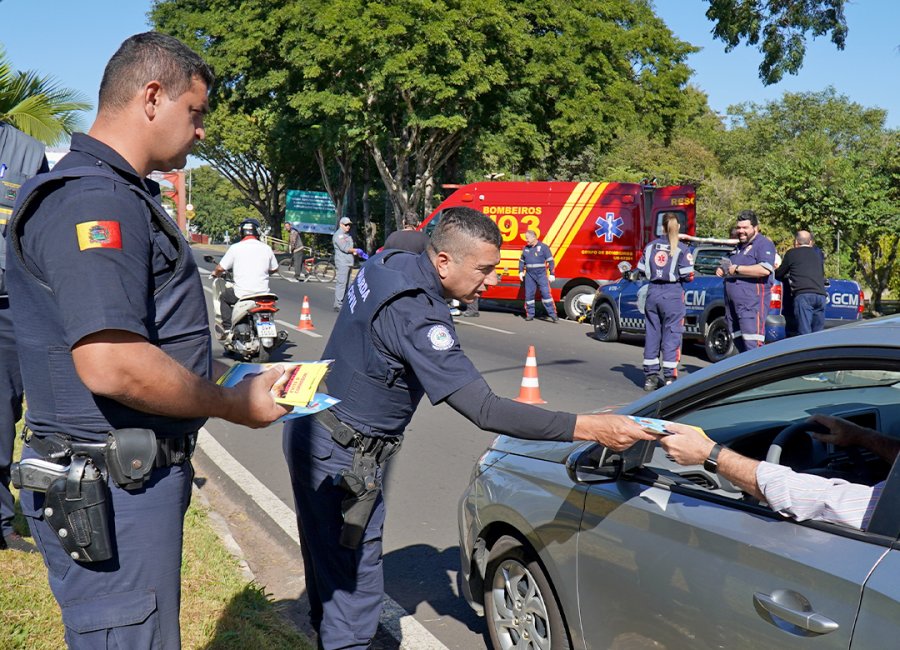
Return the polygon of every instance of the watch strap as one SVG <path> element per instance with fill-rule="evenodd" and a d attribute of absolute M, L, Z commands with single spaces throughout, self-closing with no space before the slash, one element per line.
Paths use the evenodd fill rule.
<path fill-rule="evenodd" d="M 722 449 L 721 445 L 717 443 L 712 448 L 706 460 L 704 461 L 703 466 L 705 470 L 715 474 L 718 468 L 718 457 Z"/>

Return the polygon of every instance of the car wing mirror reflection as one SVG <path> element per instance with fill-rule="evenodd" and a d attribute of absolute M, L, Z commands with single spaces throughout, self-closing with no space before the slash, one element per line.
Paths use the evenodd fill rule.
<path fill-rule="evenodd" d="M 599 444 L 595 443 L 575 450 L 566 460 L 566 469 L 571 481 L 578 483 L 594 483 L 611 481 L 617 479 L 622 471 L 623 459 L 621 454 Z"/>

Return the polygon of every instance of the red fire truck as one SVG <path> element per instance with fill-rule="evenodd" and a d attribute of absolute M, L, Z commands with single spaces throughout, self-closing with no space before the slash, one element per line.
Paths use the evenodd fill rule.
<path fill-rule="evenodd" d="M 518 277 L 518 264 L 526 231 L 531 230 L 550 248 L 556 263 L 555 280 L 551 288 L 555 301 L 563 303 L 568 318 L 575 319 L 591 304 L 596 287 L 620 279 L 619 263 L 626 260 L 635 266 L 646 244 L 661 234 L 663 216 L 673 212 L 679 217 L 684 234 L 695 235 L 695 189 L 690 186 L 659 187 L 634 183 L 598 182 L 485 182 L 461 186 L 438 206 L 421 227 L 430 234 L 445 209 L 452 207 L 470 207 L 481 211 L 496 222 L 502 235 L 501 260 L 498 267 L 499 285 L 488 290 L 485 299 L 524 301 L 524 288 Z"/>

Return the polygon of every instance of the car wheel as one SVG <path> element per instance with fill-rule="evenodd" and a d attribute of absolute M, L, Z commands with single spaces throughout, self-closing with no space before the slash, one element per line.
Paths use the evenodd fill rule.
<path fill-rule="evenodd" d="M 493 547 L 490 553 L 484 586 L 485 617 L 487 621 L 492 644 L 495 649 L 532 648 L 567 650 L 570 645 L 563 618 L 552 588 L 540 564 L 528 554 L 518 541 L 510 537 L 502 537 Z"/>
<path fill-rule="evenodd" d="M 735 354 L 736 350 L 734 344 L 731 334 L 728 329 L 725 317 L 721 316 L 714 319 L 708 327 L 704 341 L 705 352 L 709 361 L 715 363 Z"/>
<path fill-rule="evenodd" d="M 567 292 L 564 298 L 564 309 L 567 316 L 570 320 L 576 321 L 581 317 L 585 315 L 593 299 L 595 288 L 584 285 L 580 285 L 574 287 Z"/>
<path fill-rule="evenodd" d="M 609 304 L 603 303 L 597 307 L 592 316 L 592 322 L 594 330 L 594 338 L 600 341 L 609 342 L 614 342 L 618 340 L 618 328 L 614 311 Z"/>

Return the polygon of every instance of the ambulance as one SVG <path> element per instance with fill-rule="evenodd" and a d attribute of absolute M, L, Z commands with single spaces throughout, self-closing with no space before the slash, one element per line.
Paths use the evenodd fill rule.
<path fill-rule="evenodd" d="M 537 238 L 549 247 L 556 263 L 555 278 L 551 288 L 554 300 L 563 304 L 566 316 L 577 320 L 590 306 L 597 287 L 620 279 L 619 262 L 626 261 L 635 266 L 646 244 L 661 234 L 663 217 L 673 212 L 678 218 L 683 233 L 694 235 L 696 226 L 695 189 L 691 186 L 658 187 L 648 184 L 607 182 L 483 182 L 461 186 L 437 207 L 421 226 L 430 235 L 445 209 L 453 207 L 468 207 L 481 211 L 498 224 L 502 237 L 501 260 L 497 270 L 501 283 L 485 292 L 484 298 L 492 300 L 524 301 L 524 286 L 518 278 L 518 263 L 528 229 L 536 232 Z"/>

